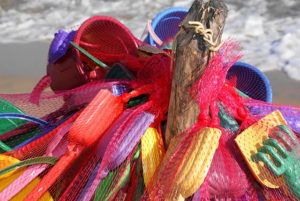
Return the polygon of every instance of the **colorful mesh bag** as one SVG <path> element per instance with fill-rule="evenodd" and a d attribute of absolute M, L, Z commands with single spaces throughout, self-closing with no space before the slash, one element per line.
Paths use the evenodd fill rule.
<path fill-rule="evenodd" d="M 123 58 L 127 56 L 137 56 L 137 47 L 141 42 L 134 37 L 127 27 L 126 27 L 117 20 L 111 17 L 105 16 L 94 16 L 85 21 L 76 32 L 74 30 L 68 34 L 62 31 L 58 32 L 51 44 L 49 51 L 49 61 L 47 67 L 47 76 L 43 78 L 37 86 L 35 93 L 39 93 L 42 90 L 49 84 L 54 91 L 57 91 L 71 89 L 93 80 L 98 80 L 104 77 L 108 69 L 104 69 L 77 49 L 70 45 L 71 40 L 72 41 L 88 53 L 105 64 L 111 67 L 114 63 L 119 62 Z"/>
<path fill-rule="evenodd" d="M 298 131 L 299 108 L 273 104 L 242 97 L 237 88 L 237 78 L 226 80 L 227 72 L 241 57 L 239 44 L 228 40 L 210 61 L 203 75 L 191 88 L 191 95 L 200 107 L 198 122 L 179 135 L 174 137 L 166 151 L 163 143 L 164 131 L 162 124 L 167 120 L 172 78 L 170 67 L 170 57 L 167 52 L 147 45 L 133 38 L 128 29 L 112 18 L 97 16 L 86 21 L 76 33 L 74 43 L 89 54 L 70 45 L 64 54 L 51 63 L 61 63 L 62 69 L 69 65 L 82 78 L 80 82 L 57 86 L 62 87 L 69 86 L 63 91 L 44 91 L 52 79 L 45 77 L 35 91 L 40 93 L 6 95 L 1 93 L 0 98 L 12 104 L 24 113 L 51 124 L 50 128 L 40 129 L 36 135 L 16 146 L 13 150 L 3 153 L 0 158 L 0 180 L 7 175 L 15 175 L 8 178 L 9 184 L 0 183 L 0 200 L 7 200 L 19 195 L 31 182 L 37 181 L 26 194 L 22 195 L 25 200 L 40 200 L 46 196 L 48 200 L 224 200 L 299 200 L 299 135 L 293 131 Z M 37 127 L 30 122 L 4 131 L 0 136 L 4 141 L 12 136 L 19 136 L 30 130 L 29 125 Z M 114 68 L 108 73 L 95 66 L 96 62 L 88 54 Z M 62 64 L 66 56 L 71 56 L 67 62 Z M 73 67 L 78 60 L 80 69 Z M 63 34 L 62 39 L 67 39 L 67 35 Z M 83 66 L 88 66 L 88 71 Z"/>
<path fill-rule="evenodd" d="M 289 166 L 285 166 L 283 161 L 280 162 L 281 167 L 292 170 L 292 174 L 281 173 L 286 180 L 286 186 L 275 189 L 260 185 L 244 157 L 240 150 L 235 142 L 236 134 L 226 124 L 232 124 L 232 119 L 228 118 L 224 118 L 221 126 L 217 123 L 216 112 L 222 107 L 222 112 L 234 117 L 240 126 L 237 127 L 238 131 L 238 137 L 244 134 L 248 127 L 255 123 L 259 125 L 259 120 L 264 116 L 263 113 L 254 116 L 246 109 L 246 105 L 253 100 L 243 98 L 229 82 L 224 80 L 227 71 L 240 57 L 237 51 L 238 46 L 234 43 L 227 42 L 222 47 L 222 52 L 218 52 L 209 63 L 204 74 L 199 81 L 194 84 L 192 94 L 196 99 L 200 106 L 201 113 L 198 118 L 198 125 L 196 124 L 186 131 L 173 139 L 159 168 L 154 175 L 151 182 L 151 186 L 144 194 L 143 198 L 146 200 L 178 200 L 190 198 L 194 196 L 194 200 L 222 200 L 226 199 L 239 200 L 257 200 L 261 199 L 282 200 L 290 200 L 297 199 L 297 189 L 298 173 L 295 167 L 299 167 L 297 160 L 299 156 L 295 135 L 292 135 L 296 144 L 290 152 L 295 154 L 290 157 L 292 162 Z M 213 125 L 217 126 L 222 132 L 221 137 L 213 144 L 217 147 L 213 148 L 205 145 L 205 140 L 196 139 L 196 135 L 199 125 L 210 125 L 206 123 L 216 120 Z M 210 163 L 205 165 L 205 151 L 215 151 L 210 158 Z M 258 128 L 261 132 L 265 132 L 264 126 L 272 125 L 268 120 Z M 207 172 L 201 173 L 197 169 L 200 165 L 198 164 L 203 164 Z M 269 151 L 264 153 L 271 154 L 276 163 L 278 155 Z M 213 136 L 218 137 L 216 133 L 207 131 L 202 134 L 208 138 L 210 132 L 215 134 Z M 198 154 L 203 154 L 201 159 L 197 159 L 197 151 L 199 149 Z M 266 159 L 268 167 L 274 164 Z M 204 148 L 198 149 L 197 149 L 197 143 Z M 258 132 L 250 132 L 254 135 L 259 135 Z M 243 146 L 247 146 L 247 142 L 243 141 Z M 209 140 L 209 144 L 214 142 L 213 140 Z M 224 67 L 224 63 L 229 64 Z M 298 111 L 295 107 L 293 111 Z M 267 106 L 272 104 L 265 103 Z M 252 140 L 251 137 L 247 140 Z"/>
<path fill-rule="evenodd" d="M 44 194 L 45 190 L 47 191 L 56 180 L 63 172 L 66 168 L 74 162 L 84 151 L 97 142 L 104 132 L 118 116 L 122 113 L 123 105 L 121 101 L 116 97 L 114 97 L 112 93 L 107 90 L 100 90 L 97 94 L 89 104 L 83 111 L 76 120 L 70 129 L 68 133 L 68 140 L 69 142 L 67 151 L 56 164 L 35 188 L 37 192 L 32 193 L 27 196 L 26 200 L 37 200 Z M 85 132 L 93 134 L 94 135 L 84 135 Z M 91 117 L 95 117 L 93 119 L 89 120 Z M 45 189 L 40 191 L 39 188 Z"/>
<path fill-rule="evenodd" d="M 0 199 L 3 200 L 9 200 L 13 197 L 19 192 L 26 187 L 29 183 L 35 179 L 44 171 L 49 167 L 49 164 L 35 164 L 37 165 L 33 165 L 28 168 L 16 179 L 7 187 L 0 193 Z M 62 139 L 67 132 L 72 124 L 73 123 L 69 123 L 58 130 L 53 139 L 49 144 L 46 151 L 44 156 L 47 157 L 51 156 L 52 157 L 58 158 L 65 153 L 66 149 L 66 139 Z"/>
<path fill-rule="evenodd" d="M 28 115 L 16 113 L 0 113 L 0 119 L 3 120 L 7 120 L 2 122 L 4 123 L 3 127 L 1 124 L 1 127 L 5 128 L 5 133 L 1 135 L 0 147 L 2 150 L 1 152 L 5 151 L 6 152 L 10 151 L 15 147 L 27 140 L 38 134 L 39 132 L 48 128 L 55 127 L 52 124 L 38 118 L 33 117 Z M 21 135 L 17 135 L 16 131 L 21 132 Z M 14 124 L 9 124 L 12 122 Z M 12 121 L 15 120 L 17 121 Z"/>
<path fill-rule="evenodd" d="M 26 171 L 26 167 L 22 168 L 11 171 L 7 173 L 4 173 L 0 174 L 0 180 L 1 184 L 0 189 L 0 193 L 2 193 L 5 188 L 9 185 L 20 175 L 25 171 Z M 36 178 L 31 182 L 17 194 L 10 199 L 11 200 L 15 201 L 22 200 L 26 197 L 39 182 L 41 180 L 38 178 Z M 8 156 L 4 155 L 0 155 L 0 169 L 1 169 L 5 168 L 10 166 L 8 165 L 13 165 L 19 162 L 19 160 L 15 158 Z M 43 201 L 53 201 L 53 199 L 49 193 L 50 192 L 46 192 L 40 200 Z"/>

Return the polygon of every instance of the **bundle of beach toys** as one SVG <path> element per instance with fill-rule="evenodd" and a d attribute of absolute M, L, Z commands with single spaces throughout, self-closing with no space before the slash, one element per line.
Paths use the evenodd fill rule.
<path fill-rule="evenodd" d="M 130 30 L 114 18 L 105 16 L 94 16 L 85 21 L 78 29 L 67 32 L 59 29 L 50 45 L 46 77 L 42 78 L 30 94 L 0 94 L 0 200 L 30 201 L 41 200 L 47 201 L 58 200 L 127 200 L 166 200 L 170 201 L 185 200 L 260 200 L 300 200 L 300 107 L 272 104 L 272 94 L 270 85 L 264 74 L 251 65 L 239 62 L 241 55 L 238 43 L 231 40 L 225 41 L 221 48 L 209 62 L 203 74 L 191 88 L 191 95 L 199 105 L 200 110 L 198 122 L 171 140 L 170 144 L 165 144 L 165 136 L 172 81 L 171 55 L 173 51 L 169 47 L 179 29 L 178 25 L 189 11 L 184 8 L 170 8 L 157 15 L 147 26 L 147 37 L 142 41 L 134 37 Z"/>

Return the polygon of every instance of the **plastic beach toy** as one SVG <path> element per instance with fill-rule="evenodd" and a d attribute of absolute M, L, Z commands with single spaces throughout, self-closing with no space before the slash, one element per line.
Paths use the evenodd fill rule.
<path fill-rule="evenodd" d="M 280 125 L 275 128 L 273 132 L 273 136 L 263 142 L 263 146 L 258 148 L 258 153 L 252 156 L 253 161 L 257 162 L 261 161 L 264 162 L 268 169 L 277 177 L 283 176 L 285 182 L 285 186 L 292 195 L 298 200 L 300 200 L 300 185 L 299 181 L 300 177 L 300 152 L 300 144 L 297 138 L 291 130 L 285 125 Z M 270 157 L 269 159 L 268 154 Z"/>
<path fill-rule="evenodd" d="M 167 44 L 167 43 L 173 40 L 174 37 L 179 30 L 179 23 L 183 20 L 189 10 L 186 8 L 179 7 L 173 7 L 175 8 L 170 8 L 165 10 L 157 15 L 153 20 L 154 21 L 148 23 L 148 33 L 147 37 L 144 42 L 151 44 L 151 45 L 160 47 L 167 46 L 171 46 Z"/>
<path fill-rule="evenodd" d="M 76 33 L 76 31 L 72 31 L 69 33 L 66 32 L 62 30 L 59 30 L 55 35 L 55 36 L 50 46 L 48 56 L 48 61 L 49 63 L 53 63 L 55 62 L 65 54 L 68 48 L 69 42 L 73 40 Z"/>
<path fill-rule="evenodd" d="M 287 124 L 282 115 L 279 111 L 275 111 L 257 122 L 249 127 L 236 137 L 235 141 L 239 148 L 251 171 L 259 183 L 267 187 L 272 188 L 278 188 L 284 185 L 284 181 L 283 177 L 276 177 L 265 167 L 263 163 L 257 163 L 252 160 L 252 155 L 257 152 L 257 146 L 263 146 L 263 142 L 269 138 L 274 128 L 281 125 L 287 125 Z"/>
<path fill-rule="evenodd" d="M 272 101 L 272 91 L 271 86 L 266 76 L 259 70 L 255 67 L 245 63 L 237 62 L 229 70 L 227 76 L 228 79 L 233 79 L 233 76 L 237 78 L 236 82 L 236 86 L 238 89 L 252 98 L 263 101 L 271 103 Z M 151 45 L 159 47 L 168 47 L 178 31 L 179 31 L 179 24 L 184 18 L 188 12 L 188 8 L 177 7 L 167 9 L 160 13 L 153 19 L 152 23 L 148 23 L 147 27 L 148 29 L 148 34 L 144 42 L 148 43 Z"/>
<path fill-rule="evenodd" d="M 6 118 L 4 119 L 0 119 L 0 135 L 16 128 L 25 123 L 23 120 Z M 9 102 L 5 100 L 0 98 L 0 113 L 13 112 L 21 114 L 24 114 L 24 112 Z M 0 140 L 0 153 L 4 151 L 9 151 L 12 149 Z"/>
<path fill-rule="evenodd" d="M 22 125 L 26 123 L 26 121 L 18 119 L 0 119 L 0 135 L 9 131 Z M 15 106 L 9 102 L 5 100 L 0 98 L 0 113 L 15 113 L 24 114 L 24 112 L 20 109 Z"/>
<path fill-rule="evenodd" d="M 127 55 L 136 55 L 138 45 L 137 40 L 130 31 L 130 30 L 117 20 L 111 17 L 105 16 L 94 16 L 85 21 L 80 27 L 77 32 L 74 38 L 74 43 L 81 47 L 90 54 L 104 63 L 110 66 L 118 61 Z M 86 77 L 84 78 L 90 80 L 93 79 L 102 78 L 106 71 L 101 68 L 97 68 L 97 65 L 83 53 L 76 50 L 80 56 L 80 60 L 88 67 L 90 72 L 88 74 L 86 68 L 78 68 L 78 71 Z"/>
<path fill-rule="evenodd" d="M 165 153 L 165 149 L 164 148 L 162 139 L 158 132 L 155 128 L 148 128 L 145 134 L 142 136 L 141 141 L 141 148 L 143 172 L 143 176 L 145 185 L 147 188 L 150 182 L 151 182 L 151 178 L 152 178 L 157 168 L 162 160 Z"/>
<path fill-rule="evenodd" d="M 8 129 L 6 130 L 9 131 L 19 127 L 20 126 L 24 125 L 25 128 L 23 129 L 24 133 L 21 135 L 17 135 L 17 133 L 15 137 L 14 133 L 8 133 L 2 134 L 1 138 L 3 138 L 3 134 L 4 136 L 4 140 L 6 137 L 5 144 L 4 143 L 0 141 L 0 148 L 6 151 L 10 151 L 13 150 L 9 147 L 15 146 L 32 137 L 37 134 L 41 130 L 35 128 L 35 125 L 29 125 L 27 130 L 25 125 L 28 121 L 46 128 L 47 127 L 52 127 L 51 123 L 49 123 L 41 119 L 27 115 L 23 114 L 15 113 L 0 113 L 0 120 L 17 120 L 21 122 L 21 124 L 19 125 L 14 125 Z"/>
<path fill-rule="evenodd" d="M 195 133 L 193 133 L 190 141 L 189 147 L 186 152 L 183 160 L 178 169 L 174 178 L 176 178 L 175 182 L 168 188 L 170 188 L 165 198 L 172 200 L 176 197 L 175 189 L 179 189 L 180 197 L 187 198 L 193 195 L 203 182 L 207 174 L 213 158 L 215 152 L 219 144 L 219 140 L 221 136 L 221 132 L 219 129 L 206 127 Z M 187 137 L 181 134 L 173 138 L 166 153 L 166 158 L 171 158 L 170 154 L 174 154 L 179 147 L 177 146 L 185 146 L 186 138 Z M 160 177 L 163 178 L 164 177 L 163 172 L 160 172 Z M 164 166 L 165 161 L 161 162 Z"/>
<path fill-rule="evenodd" d="M 111 66 L 115 63 L 120 61 L 124 57 L 128 55 L 136 55 L 137 53 L 138 40 L 133 35 L 127 27 L 117 20 L 111 17 L 105 16 L 94 16 L 85 21 L 76 32 L 71 32 L 70 34 L 60 31 L 54 41 L 53 41 L 49 51 L 49 62 L 47 68 L 47 74 L 51 79 L 51 88 L 55 91 L 72 89 L 90 81 L 102 79 L 107 72 L 107 69 L 103 68 L 93 59 L 91 59 L 91 56 L 95 58 L 108 66 Z M 75 33 L 73 41 L 72 38 Z"/>
<path fill-rule="evenodd" d="M 5 100 L 0 98 L 0 137 L 1 135 L 0 142 L 0 153 L 4 151 L 9 151 L 15 146 L 21 143 L 36 134 L 41 130 L 39 129 L 34 129 L 33 127 L 30 129 L 25 133 L 16 137 L 15 136 L 7 137 L 9 135 L 8 131 L 9 132 L 29 122 L 41 123 L 43 126 L 47 126 L 47 122 L 43 122 L 45 121 L 23 114 L 25 113 L 20 109 L 16 107 L 16 106 Z M 7 141 L 5 143 L 1 142 L 3 141 Z"/>
<path fill-rule="evenodd" d="M 238 89 L 250 97 L 254 99 L 264 101 L 270 103 L 272 103 L 272 89 L 268 79 L 260 70 L 253 66 L 249 64 L 240 62 L 236 62 L 228 71 L 227 75 L 227 79 L 234 84 L 235 84 L 237 89 Z"/>
<path fill-rule="evenodd" d="M 68 147 L 66 152 L 49 172 L 48 174 L 44 176 L 40 183 L 36 187 L 25 199 L 31 201 L 38 200 L 59 177 L 70 164 L 81 155 L 83 151 L 92 146 L 101 138 L 105 131 L 122 112 L 124 106 L 122 101 L 120 97 L 115 97 L 110 91 L 106 90 L 100 90 L 98 93 L 90 103 L 83 111 L 76 120 L 70 129 L 68 133 L 68 138 L 69 142 Z M 90 133 L 90 135 L 86 135 L 86 133 Z"/>
<path fill-rule="evenodd" d="M 0 200 L 9 200 L 28 185 L 29 183 L 33 181 L 45 170 L 49 167 L 49 164 L 35 164 L 26 169 L 19 177 L 0 193 Z M 45 154 L 45 157 L 49 156 L 53 157 L 58 158 L 65 152 L 66 148 L 66 143 L 68 142 L 62 140 L 63 136 L 67 133 L 72 124 L 69 124 L 59 129 L 53 140 L 50 142 Z"/>
<path fill-rule="evenodd" d="M 25 168 L 21 168 L 10 171 L 4 174 L 0 175 L 0 192 L 1 192 L 16 179 L 27 169 Z M 30 192 L 39 182 L 41 180 L 38 178 L 36 178 L 31 182 L 10 200 L 11 201 L 16 201 L 23 200 Z M 0 170 L 14 164 L 19 162 L 19 160 L 15 158 L 8 156 L 4 155 L 0 155 Z M 38 200 L 43 201 L 51 201 L 53 200 L 51 196 L 48 191 Z"/>

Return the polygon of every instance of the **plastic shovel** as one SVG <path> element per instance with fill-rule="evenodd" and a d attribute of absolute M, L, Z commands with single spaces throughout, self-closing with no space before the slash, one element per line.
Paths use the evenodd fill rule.
<path fill-rule="evenodd" d="M 76 159 L 77 159 L 84 150 L 94 145 L 102 136 L 106 130 L 113 122 L 122 112 L 124 106 L 121 98 L 114 96 L 110 91 L 106 90 L 100 90 L 98 94 L 94 98 L 79 116 L 74 123 L 71 128 L 68 134 L 68 138 L 69 142 L 67 151 L 56 164 L 29 195 L 27 196 L 25 200 L 30 201 L 38 200 L 51 186 L 59 177 L 70 164 Z"/>
<path fill-rule="evenodd" d="M 0 193 L 0 200 L 9 200 L 19 192 L 27 185 L 33 180 L 38 177 L 38 175 L 48 168 L 50 164 L 37 164 L 39 165 L 34 165 L 28 168 L 19 177 Z M 62 156 L 64 153 L 66 149 L 66 142 L 60 142 L 63 137 L 69 130 L 72 124 L 73 123 L 70 123 L 59 129 L 59 130 L 56 135 L 52 141 L 49 145 L 45 154 L 45 156 L 53 156 L 58 158 Z"/>
<path fill-rule="evenodd" d="M 140 107 L 133 109 L 129 109 L 125 111 L 120 117 L 111 127 L 106 133 L 105 135 L 112 135 L 111 140 L 104 141 L 100 141 L 97 147 L 98 149 L 97 153 L 101 155 L 104 154 L 98 171 L 96 176 L 87 193 L 78 200 L 90 200 L 100 182 L 107 176 L 110 171 L 115 169 L 122 164 L 140 140 L 142 136 L 153 121 L 155 116 L 143 110 L 142 111 Z M 147 103 L 141 106 L 147 108 L 147 104 Z"/>
<path fill-rule="evenodd" d="M 0 192 L 1 192 L 23 173 L 26 169 L 25 167 L 23 168 L 16 169 L 4 174 L 5 175 L 0 175 Z M 35 178 L 34 180 L 30 182 L 30 183 L 11 199 L 9 200 L 12 201 L 18 201 L 23 200 L 38 183 L 40 180 L 39 178 Z M 3 169 L 11 165 L 15 164 L 19 162 L 19 160 L 13 157 L 8 156 L 4 155 L 0 155 L 0 169 Z M 54 201 L 49 193 L 50 192 L 47 192 L 38 200 L 43 201 Z M 5 199 L 0 199 L 3 200 Z"/>

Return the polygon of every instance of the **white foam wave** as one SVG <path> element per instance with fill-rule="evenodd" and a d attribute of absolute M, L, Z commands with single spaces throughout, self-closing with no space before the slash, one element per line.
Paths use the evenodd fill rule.
<path fill-rule="evenodd" d="M 37 0 L 25 1 L 14 0 L 8 1 L 0 0 L 0 43 L 21 42 L 29 42 L 43 40 L 52 40 L 54 33 L 61 29 L 68 30 L 77 29 L 82 22 L 91 16 L 96 15 L 108 15 L 116 18 L 126 25 L 133 33 L 136 37 L 140 38 L 145 28 L 146 22 L 164 9 L 175 6 L 189 7 L 194 0 L 174 0 L 170 1 L 152 0 L 135 1 L 133 0 L 73 0 L 69 1 L 61 0 L 45 0 L 41 1 Z M 229 7 L 229 14 L 224 33 L 224 39 L 229 36 L 241 41 L 244 49 L 244 56 L 243 61 L 256 66 L 263 71 L 278 69 L 284 71 L 293 79 L 300 80 L 300 59 L 298 58 L 300 54 L 300 2 L 296 0 L 253 0 L 249 1 L 231 0 L 225 0 Z"/>

